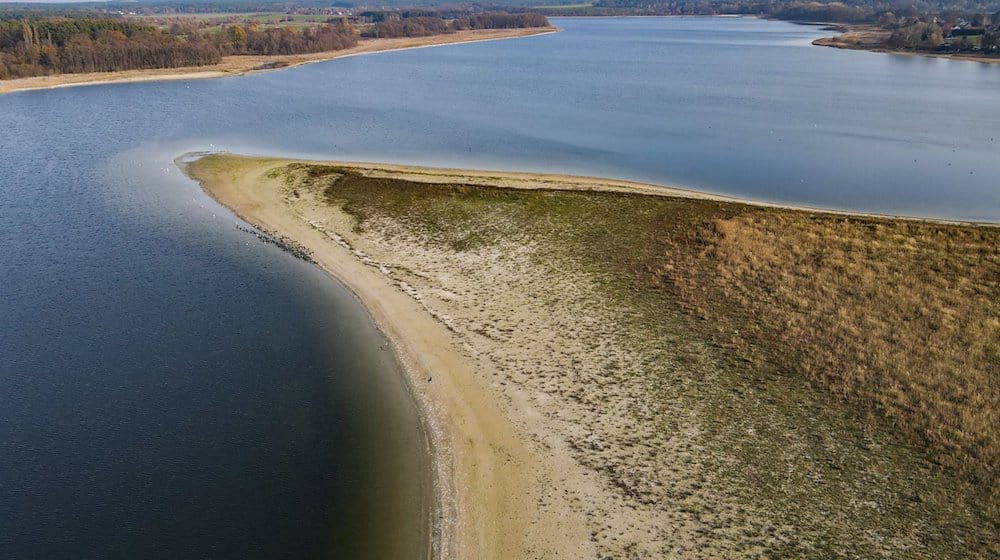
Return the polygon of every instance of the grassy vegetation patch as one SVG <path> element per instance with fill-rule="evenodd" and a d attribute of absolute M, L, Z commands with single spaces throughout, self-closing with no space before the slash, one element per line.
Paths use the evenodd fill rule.
<path fill-rule="evenodd" d="M 649 260 L 654 273 L 688 310 L 711 321 L 744 356 L 765 359 L 787 372 L 802 375 L 862 409 L 881 412 L 900 430 L 935 452 L 935 457 L 995 487 L 1000 466 L 1000 297 L 1000 229 L 945 225 L 908 221 L 811 215 L 800 212 L 750 210 L 731 216 L 707 216 L 686 231 L 658 236 L 659 255 Z"/>
<path fill-rule="evenodd" d="M 698 486 L 658 490 L 660 495 L 635 494 L 642 500 L 664 500 L 715 527 L 742 526 L 738 539 L 747 552 L 787 558 L 847 556 L 990 557 L 1000 553 L 1000 500 L 997 493 L 1000 435 L 1000 229 L 899 220 L 826 215 L 721 202 L 619 193 L 508 189 L 374 177 L 349 168 L 298 164 L 290 166 L 289 181 L 322 187 L 328 200 L 354 217 L 362 235 L 370 223 L 393 224 L 403 239 L 456 252 L 511 245 L 536 247 L 532 254 L 549 268 L 588 278 L 617 318 L 615 326 L 646 364 L 637 374 L 648 382 L 650 399 L 661 405 L 654 423 L 668 437 L 683 430 L 683 414 L 695 414 L 704 426 L 699 434 L 683 434 L 711 451 L 705 457 L 680 454 L 674 460 L 703 464 L 726 482 L 723 490 L 747 505 L 738 523 L 692 498 Z"/>

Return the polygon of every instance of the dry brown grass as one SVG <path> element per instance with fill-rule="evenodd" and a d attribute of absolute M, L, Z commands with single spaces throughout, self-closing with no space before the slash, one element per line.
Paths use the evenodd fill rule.
<path fill-rule="evenodd" d="M 289 205 L 327 204 L 351 219 L 321 226 L 338 228 L 423 295 L 421 300 L 480 349 L 508 385 L 551 398 L 565 435 L 579 463 L 595 471 L 617 492 L 624 522 L 643 529 L 625 540 L 604 510 L 594 510 L 594 534 L 609 557 L 625 557 L 630 545 L 673 551 L 689 528 L 689 557 L 829 558 L 834 557 L 995 558 L 1000 550 L 1000 497 L 996 492 L 998 341 L 1000 289 L 1000 229 L 800 212 L 725 202 L 622 193 L 494 188 L 448 181 L 438 172 L 430 184 L 333 166 L 294 164 L 273 170 L 273 177 L 286 176 Z"/>
<path fill-rule="evenodd" d="M 655 301 L 641 294 L 665 289 L 687 313 L 708 321 L 717 336 L 744 358 L 814 382 L 863 412 L 884 415 L 899 432 L 932 451 L 935 459 L 993 487 L 1000 478 L 1000 298 L 1000 228 L 810 213 L 719 202 L 619 194 L 542 192 L 535 196 L 467 185 L 439 185 L 453 202 L 443 214 L 427 184 L 346 174 L 338 177 L 336 193 L 367 192 L 347 206 L 363 220 L 368 211 L 399 213 L 403 208 L 459 251 L 491 240 L 490 227 L 463 227 L 469 220 L 501 208 L 523 207 L 524 232 L 539 226 L 531 222 L 541 214 L 548 223 L 561 224 L 559 238 L 575 237 L 576 250 L 601 274 L 616 275 L 626 283 L 613 282 L 614 289 L 637 293 L 644 303 Z"/>
<path fill-rule="evenodd" d="M 661 238 L 665 246 L 655 270 L 689 309 L 712 321 L 745 356 L 772 361 L 786 371 L 804 375 L 865 410 L 878 410 L 901 430 L 930 447 L 941 460 L 995 485 L 1000 465 L 1000 230 L 904 221 L 823 216 L 767 210 L 748 212 L 722 219 L 706 216 L 702 225 Z"/>
<path fill-rule="evenodd" d="M 885 44 L 891 33 L 874 26 L 853 26 L 841 34 L 834 37 L 821 38 L 814 41 L 815 45 L 838 47 L 838 48 L 869 49 L 884 48 Z"/>
<path fill-rule="evenodd" d="M 888 46 L 887 41 L 892 33 L 876 26 L 861 24 L 859 25 L 848 25 L 846 31 L 837 36 L 820 38 L 813 41 L 813 45 L 845 49 L 860 50 L 906 55 L 911 55 L 958 60 L 973 61 L 988 64 L 995 64 L 1000 63 L 1000 58 L 987 52 L 942 53 L 926 50 L 918 50 L 903 48 L 895 48 Z"/>

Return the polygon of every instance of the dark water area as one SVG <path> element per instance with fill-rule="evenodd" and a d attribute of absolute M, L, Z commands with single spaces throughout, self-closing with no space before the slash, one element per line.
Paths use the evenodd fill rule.
<path fill-rule="evenodd" d="M 425 439 L 396 362 L 365 312 L 345 289 L 312 266 L 236 228 L 241 223 L 181 175 L 171 160 L 194 149 L 341 159 L 587 174 L 668 183 L 777 202 L 960 219 L 1000 221 L 1000 66 L 844 51 L 809 46 L 819 29 L 750 19 L 654 18 L 557 21 L 564 33 L 516 40 L 414 50 L 351 58 L 250 77 L 200 81 L 111 85 L 18 93 L 0 96 L 0 558 L 415 558 L 424 550 L 429 471 Z"/>
<path fill-rule="evenodd" d="M 0 155 L 0 479 L 0 558 L 419 558 L 425 549 L 430 475 L 424 433 L 396 360 L 358 301 L 321 271 L 236 228 L 241 223 L 177 173 L 170 158 L 183 144 L 157 146 L 155 135 L 183 130 L 144 93 L 86 88 L 72 92 L 0 98 Z"/>

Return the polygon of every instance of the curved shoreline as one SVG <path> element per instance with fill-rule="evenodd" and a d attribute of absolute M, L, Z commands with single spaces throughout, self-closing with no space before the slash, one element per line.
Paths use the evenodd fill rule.
<path fill-rule="evenodd" d="M 563 487 L 584 488 L 589 481 L 566 451 L 544 435 L 545 421 L 517 396 L 489 384 L 490 370 L 483 371 L 449 321 L 423 302 L 422 295 L 400 280 L 382 263 L 350 243 L 351 218 L 343 213 L 326 224 L 296 209 L 282 175 L 269 172 L 293 163 L 336 165 L 369 176 L 438 184 L 451 183 L 513 189 L 613 192 L 743 203 L 766 207 L 795 209 L 788 205 L 760 204 L 715 195 L 633 182 L 563 175 L 459 170 L 397 165 L 369 164 L 228 155 L 194 171 L 182 155 L 176 160 L 187 176 L 200 183 L 206 193 L 246 221 L 288 237 L 308 249 L 318 265 L 354 293 L 393 346 L 428 428 L 434 473 L 434 514 L 431 520 L 432 558 L 520 558 L 544 549 L 549 558 L 581 558 L 593 543 L 581 529 L 587 526 L 579 509 L 545 491 L 557 479 Z M 809 212 L 892 219 L 887 216 L 797 208 Z M 548 499 L 544 515 L 537 507 Z"/>
<path fill-rule="evenodd" d="M 456 168 L 374 162 L 335 160 L 315 160 L 303 158 L 256 156 L 223 152 L 216 153 L 239 159 L 339 166 L 373 174 L 382 173 L 392 177 L 405 178 L 420 182 L 461 182 L 495 187 L 536 190 L 577 190 L 601 192 L 617 192 L 718 201 L 753 206 L 852 217 L 861 217 L 983 227 L 1000 227 L 1000 222 L 981 220 L 964 220 L 902 214 L 871 212 L 778 202 L 709 192 L 679 185 L 565 173 L 554 173 Z M 177 159 L 182 159 L 193 154 L 184 154 Z"/>
<path fill-rule="evenodd" d="M 275 182 L 265 175 L 279 160 L 264 160 L 248 172 L 211 176 L 193 176 L 185 154 L 174 160 L 186 175 L 199 182 L 207 194 L 248 223 L 291 239 L 310 252 L 315 263 L 354 294 L 371 315 L 377 327 L 385 334 L 407 375 L 407 381 L 427 428 L 432 456 L 434 490 L 430 534 L 432 559 L 496 558 L 521 558 L 532 547 L 526 536 L 529 532 L 551 538 L 557 531 L 534 526 L 534 504 L 546 479 L 539 474 L 550 472 L 508 420 L 491 391 L 476 374 L 443 324 L 409 295 L 391 283 L 377 269 L 365 263 L 345 244 L 335 243 L 288 210 L 282 202 Z M 577 540 L 566 537 L 561 545 L 547 542 L 546 546 L 560 548 L 559 558 L 573 558 Z"/>
<path fill-rule="evenodd" d="M 357 46 L 345 50 L 305 54 L 268 56 L 256 55 L 240 55 L 224 57 L 221 63 L 212 66 L 135 70 L 31 77 L 0 81 L 0 95 L 16 92 L 121 83 L 136 83 L 220 78 L 256 74 L 293 68 L 313 63 L 382 52 L 434 47 L 438 46 L 520 38 L 560 32 L 560 27 L 544 28 L 495 29 L 463 31 L 447 34 L 424 37 L 362 40 Z M 274 67 L 263 67 L 268 64 L 278 64 Z"/>

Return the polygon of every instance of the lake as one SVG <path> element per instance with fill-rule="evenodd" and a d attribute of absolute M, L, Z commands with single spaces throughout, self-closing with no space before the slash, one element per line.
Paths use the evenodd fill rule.
<path fill-rule="evenodd" d="M 966 220 L 1000 220 L 1000 66 L 812 47 L 818 28 L 743 18 L 556 19 L 563 33 L 514 40 L 413 50 L 350 58 L 255 76 L 214 80 L 109 85 L 17 93 L 0 97 L 0 492 L 0 557 L 90 558 L 409 558 L 426 549 L 430 475 L 426 438 L 397 362 L 368 316 L 349 292 L 318 270 L 237 228 L 241 223 L 180 174 L 171 160 L 187 150 L 213 150 L 337 159 L 598 175 L 670 184 L 772 202 Z"/>

